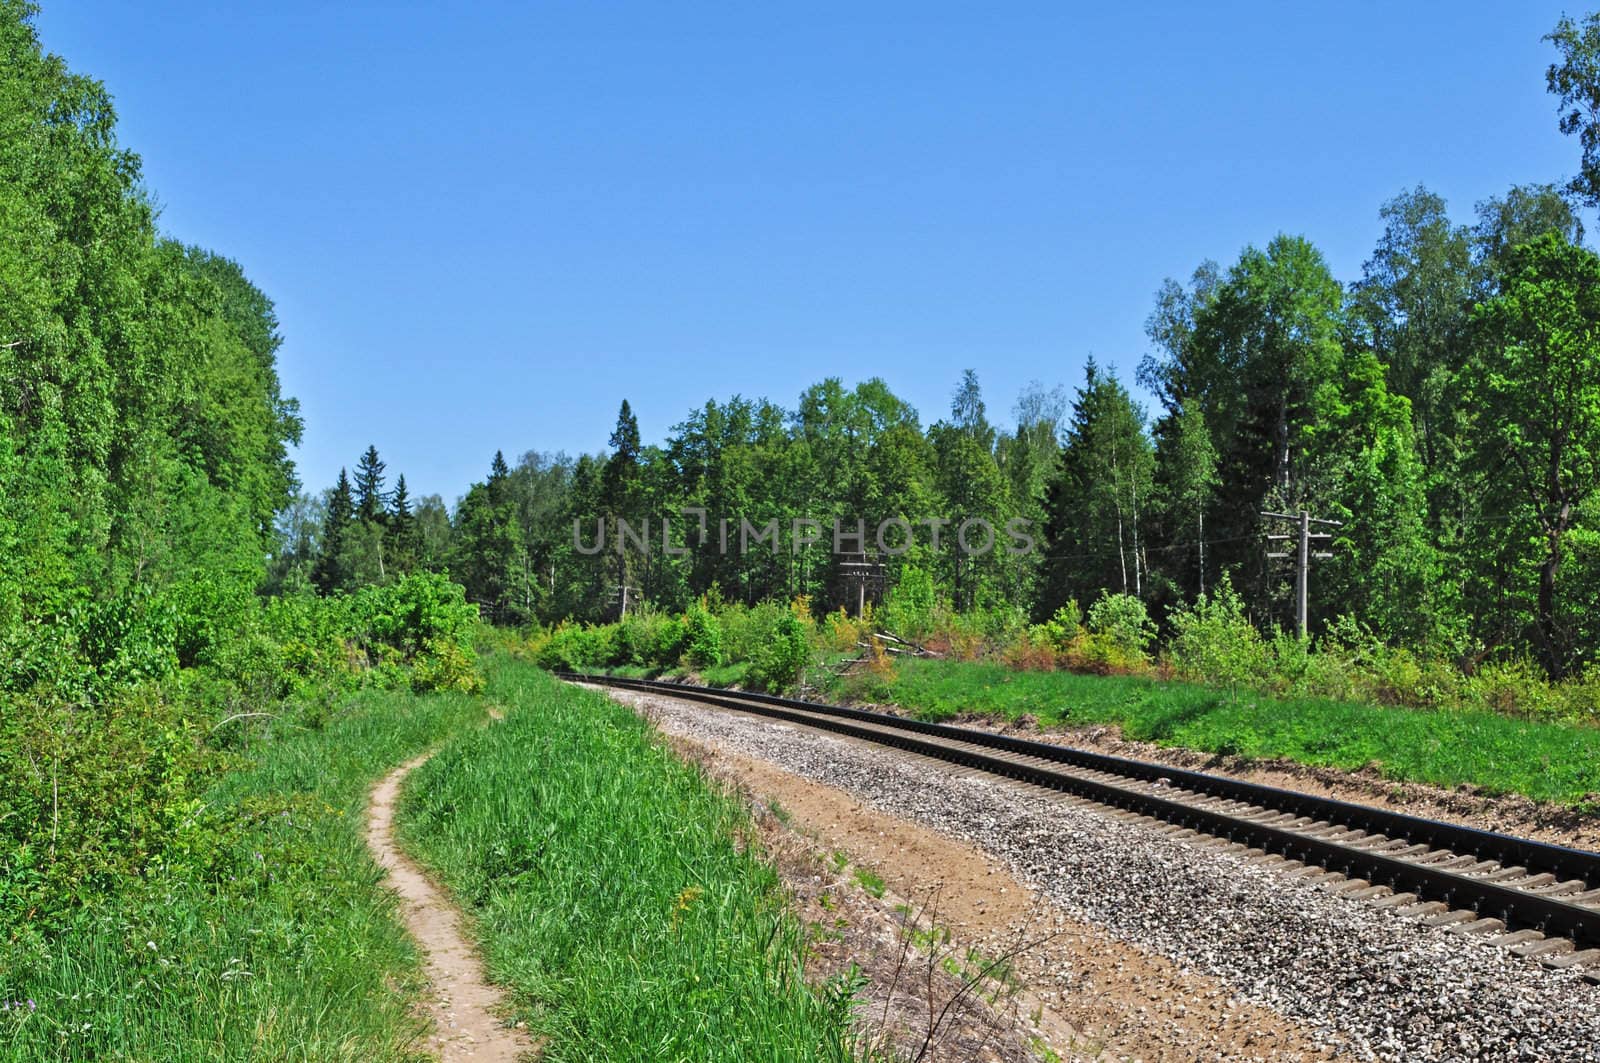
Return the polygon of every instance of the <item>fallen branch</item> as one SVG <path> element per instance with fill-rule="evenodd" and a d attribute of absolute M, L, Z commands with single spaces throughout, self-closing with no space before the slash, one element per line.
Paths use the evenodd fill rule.
<path fill-rule="evenodd" d="M 241 719 L 263 717 L 275 719 L 277 718 L 276 714 L 261 712 L 246 712 L 232 715 L 219 722 L 210 729 L 212 733 L 229 723 Z"/>
<path fill-rule="evenodd" d="M 909 648 L 908 650 L 897 651 L 892 647 L 885 647 L 890 652 L 907 652 L 920 657 L 941 657 L 942 654 L 935 652 L 912 640 L 906 639 L 888 632 L 879 631 L 874 633 L 872 637 L 881 641 Z"/>

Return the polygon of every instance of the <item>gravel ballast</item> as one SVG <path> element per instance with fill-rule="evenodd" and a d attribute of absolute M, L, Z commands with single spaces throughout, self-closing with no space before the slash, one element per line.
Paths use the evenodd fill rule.
<path fill-rule="evenodd" d="M 656 696 L 614 692 L 614 696 L 650 712 L 665 732 L 721 744 L 850 793 L 881 811 L 915 821 L 988 850 L 1071 916 L 1235 987 L 1240 996 L 1325 1033 L 1355 1058 L 1394 1060 L 1600 1060 L 1600 991 L 1575 971 L 1550 971 L 1505 950 L 1330 894 L 1236 855 L 1191 844 L 1085 804 L 1061 801 L 1009 781 L 931 767 L 928 760 L 789 724 Z"/>

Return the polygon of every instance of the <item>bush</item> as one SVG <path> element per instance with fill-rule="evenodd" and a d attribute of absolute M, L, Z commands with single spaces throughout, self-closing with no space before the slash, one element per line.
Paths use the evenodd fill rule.
<path fill-rule="evenodd" d="M 902 637 L 920 641 L 927 638 L 934 629 L 936 600 L 932 576 L 927 570 L 915 565 L 907 565 L 902 569 L 898 582 L 886 598 L 882 613 L 884 624 L 889 631 Z"/>
<path fill-rule="evenodd" d="M 872 606 L 869 602 L 861 618 L 851 618 L 843 606 L 826 616 L 820 628 L 820 640 L 823 647 L 834 652 L 851 652 L 874 631 Z"/>
<path fill-rule="evenodd" d="M 1082 612 L 1076 600 L 1070 600 L 1055 612 L 1051 619 L 1030 629 L 1029 635 L 1034 642 L 1049 645 L 1059 652 L 1067 652 L 1084 636 Z"/>
<path fill-rule="evenodd" d="M 779 693 L 789 690 L 799 683 L 810 654 L 810 646 L 804 623 L 791 611 L 786 611 L 776 622 L 771 638 L 754 659 L 748 675 L 754 684 L 770 692 Z"/>
<path fill-rule="evenodd" d="M 1531 716 L 1548 711 L 1553 707 L 1552 689 L 1541 669 L 1526 658 L 1515 658 L 1505 661 L 1493 662 L 1480 666 L 1470 679 L 1468 685 L 1475 700 L 1494 711 L 1509 715 Z"/>
<path fill-rule="evenodd" d="M 484 688 L 484 680 L 478 672 L 475 653 L 454 641 L 434 639 L 426 643 L 427 652 L 418 659 L 411 675 L 411 688 L 419 693 L 451 691 L 470 694 L 481 693 Z"/>
<path fill-rule="evenodd" d="M 477 608 L 466 602 L 463 588 L 438 572 L 415 572 L 389 584 L 364 588 L 351 597 L 351 614 L 364 647 L 372 652 L 387 646 L 408 660 L 423 652 L 430 642 L 450 642 L 465 648 L 478 618 Z"/>
<path fill-rule="evenodd" d="M 1147 650 L 1155 641 L 1156 629 L 1143 602 L 1132 595 L 1106 593 L 1089 610 L 1089 629 L 1092 634 L 1104 639 L 1114 652 L 1133 662 L 1144 663 L 1147 659 Z"/>
<path fill-rule="evenodd" d="M 717 617 L 710 612 L 703 602 L 692 606 L 685 616 L 684 629 L 684 659 L 694 668 L 714 668 L 720 666 L 724 660 L 722 625 Z"/>
<path fill-rule="evenodd" d="M 1225 576 L 1209 595 L 1202 595 L 1190 606 L 1175 608 L 1168 618 L 1174 632 L 1167 649 L 1173 666 L 1185 678 L 1232 688 L 1259 681 L 1270 675 L 1270 653 L 1260 634 L 1245 615 L 1243 603 Z"/>
<path fill-rule="evenodd" d="M 655 632 L 655 643 L 651 651 L 649 663 L 661 667 L 675 667 L 684 655 L 688 645 L 688 632 L 686 619 L 681 617 L 664 617 Z"/>
<path fill-rule="evenodd" d="M 1054 671 L 1061 653 L 1047 625 L 1036 625 L 1026 631 L 1006 648 L 1003 658 L 1010 667 L 1025 671 Z"/>
<path fill-rule="evenodd" d="M 646 608 L 631 613 L 618 624 L 616 640 L 619 663 L 648 667 L 675 667 L 684 652 L 686 641 L 684 620 Z"/>
<path fill-rule="evenodd" d="M 727 607 L 719 616 L 723 635 L 723 659 L 730 662 L 755 661 L 775 636 L 784 617 L 794 616 L 786 606 L 775 602 L 763 602 L 751 607 L 736 605 Z"/>
<path fill-rule="evenodd" d="M 541 667 L 554 670 L 584 671 L 611 666 L 616 660 L 615 625 L 588 627 L 569 622 L 563 622 L 550 632 L 538 654 L 537 660 Z"/>
<path fill-rule="evenodd" d="M 73 909 L 82 909 L 145 874 L 198 809 L 196 795 L 216 760 L 199 741 L 203 736 L 184 703 L 151 681 L 103 697 L 91 711 L 32 694 L 0 708 L 0 785 L 7 797 L 7 815 L 0 817 L 0 926 L 58 930 Z"/>

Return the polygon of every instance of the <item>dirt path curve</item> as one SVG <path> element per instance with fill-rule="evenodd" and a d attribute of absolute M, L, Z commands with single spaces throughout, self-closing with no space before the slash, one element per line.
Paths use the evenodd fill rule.
<path fill-rule="evenodd" d="M 431 986 L 424 1005 L 435 1026 L 428 1045 L 443 1063 L 470 1060 L 476 1063 L 510 1063 L 535 1057 L 535 1047 L 524 1030 L 506 1027 L 496 1015 L 502 1000 L 501 992 L 486 981 L 481 960 L 460 930 L 460 914 L 411 859 L 401 852 L 393 837 L 393 822 L 400 786 L 407 775 L 434 755 L 431 751 L 407 762 L 384 777 L 373 789 L 368 813 L 366 842 L 376 861 L 388 872 L 390 883 L 400 897 L 402 919 L 424 954 L 424 970 Z M 498 720 L 501 713 L 491 710 L 491 718 Z"/>

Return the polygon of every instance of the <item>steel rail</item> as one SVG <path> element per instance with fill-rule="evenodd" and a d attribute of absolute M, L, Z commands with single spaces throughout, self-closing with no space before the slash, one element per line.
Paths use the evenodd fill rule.
<path fill-rule="evenodd" d="M 1526 869 L 1526 874 L 1548 873 L 1600 886 L 1600 854 L 1224 777 L 982 731 L 862 710 L 748 692 L 723 691 L 675 683 L 558 671 L 559 678 L 665 695 L 773 717 L 899 748 L 1087 798 L 1368 881 L 1504 921 L 1509 928 L 1530 928 L 1570 939 L 1577 948 L 1600 946 L 1600 910 L 1502 883 L 1308 835 L 1294 825 L 1253 820 L 1155 793 L 994 756 L 969 748 L 955 748 L 927 738 L 987 748 L 1141 782 L 1165 785 L 1410 843 Z"/>

